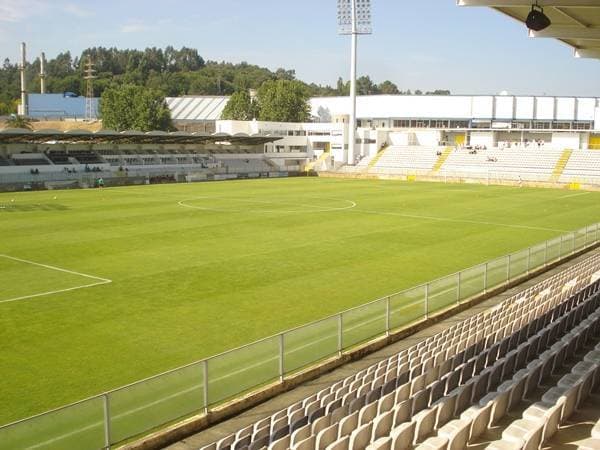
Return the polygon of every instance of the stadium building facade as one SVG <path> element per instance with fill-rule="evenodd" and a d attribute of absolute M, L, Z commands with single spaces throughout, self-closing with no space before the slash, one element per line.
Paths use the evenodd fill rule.
<path fill-rule="evenodd" d="M 426 146 L 451 145 L 468 145 L 486 147 L 525 146 L 535 142 L 555 149 L 600 149 L 600 99 L 596 97 L 500 96 L 423 96 L 380 95 L 376 96 L 359 96 L 357 102 L 358 125 L 356 155 L 347 154 L 349 97 L 320 97 L 310 99 L 311 113 L 315 124 L 285 124 L 219 121 L 220 113 L 226 104 L 227 97 L 189 97 L 167 99 L 176 125 L 189 127 L 196 122 L 204 125 L 214 119 L 216 131 L 231 133 L 264 133 L 278 135 L 283 138 L 276 146 L 267 148 L 266 152 L 306 152 L 309 158 L 318 157 L 323 150 L 330 149 L 334 159 L 351 165 L 363 157 L 374 156 L 382 146 L 388 144 Z M 319 138 L 315 139 L 316 133 L 320 133 Z"/>

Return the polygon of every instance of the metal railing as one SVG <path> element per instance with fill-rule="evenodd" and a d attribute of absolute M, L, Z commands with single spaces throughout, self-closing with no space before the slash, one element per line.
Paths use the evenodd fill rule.
<path fill-rule="evenodd" d="M 34 448 L 39 449 L 106 449 L 187 417 L 204 412 L 227 401 L 272 382 L 282 381 L 289 375 L 326 359 L 338 357 L 346 350 L 405 327 L 488 291 L 498 288 L 547 265 L 598 243 L 600 238 L 600 224 L 595 224 L 570 233 L 427 283 L 411 288 L 340 313 L 218 355 L 152 377 L 55 410 L 0 427 L 0 449 Z"/>

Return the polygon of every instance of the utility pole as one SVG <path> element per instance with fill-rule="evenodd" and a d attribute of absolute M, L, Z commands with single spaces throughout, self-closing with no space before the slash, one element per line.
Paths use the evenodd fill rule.
<path fill-rule="evenodd" d="M 85 64 L 84 75 L 84 80 L 86 80 L 85 110 L 85 121 L 91 122 L 96 119 L 96 114 L 94 98 L 93 84 L 93 80 L 97 78 L 95 69 L 90 56 L 89 55 Z"/>

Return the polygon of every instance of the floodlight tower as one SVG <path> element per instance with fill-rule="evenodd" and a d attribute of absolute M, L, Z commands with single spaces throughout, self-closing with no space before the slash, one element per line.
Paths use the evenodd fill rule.
<path fill-rule="evenodd" d="M 372 34 L 371 9 L 371 4 L 370 0 L 338 0 L 338 33 L 342 35 L 351 35 L 351 64 L 350 87 L 350 100 L 351 104 L 349 130 L 348 155 L 347 163 L 353 163 L 355 156 L 356 130 L 356 80 L 357 58 L 357 39 L 359 34 Z"/>

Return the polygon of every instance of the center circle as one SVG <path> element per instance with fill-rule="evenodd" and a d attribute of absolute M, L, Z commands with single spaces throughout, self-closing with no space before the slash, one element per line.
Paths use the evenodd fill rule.
<path fill-rule="evenodd" d="M 326 212 L 341 211 L 353 208 L 357 205 L 355 202 L 349 200 L 325 197 L 314 197 L 304 196 L 296 198 L 253 197 L 198 196 L 177 202 L 180 206 L 192 209 L 220 212 L 255 213 L 303 213 Z"/>

